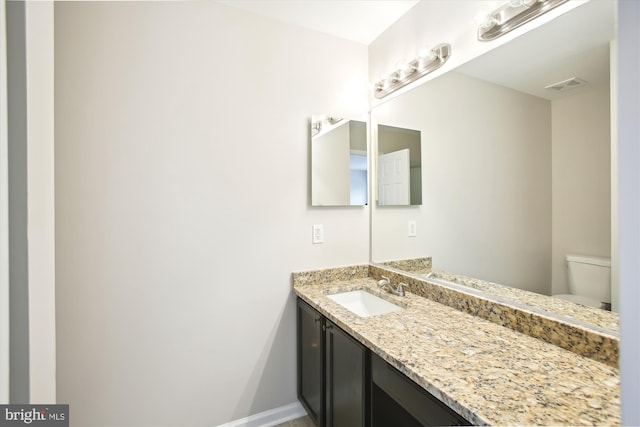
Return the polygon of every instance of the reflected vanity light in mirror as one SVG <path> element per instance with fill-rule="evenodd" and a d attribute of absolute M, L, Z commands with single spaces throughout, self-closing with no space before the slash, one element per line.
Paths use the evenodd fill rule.
<path fill-rule="evenodd" d="M 328 115 L 313 115 L 311 121 L 311 200 L 312 206 L 362 206 L 367 204 L 367 163 L 367 137 L 366 122 L 362 121 L 350 120 Z"/>
<path fill-rule="evenodd" d="M 488 41 L 493 40 L 513 30 L 547 12 L 564 3 L 569 0 L 510 0 L 487 16 L 483 23 L 478 27 L 478 40 L 483 41 Z"/>
<path fill-rule="evenodd" d="M 441 44 L 428 51 L 408 63 L 401 66 L 395 71 L 375 84 L 374 95 L 378 100 L 396 91 L 410 83 L 438 69 L 448 60 L 451 55 L 451 44 Z"/>

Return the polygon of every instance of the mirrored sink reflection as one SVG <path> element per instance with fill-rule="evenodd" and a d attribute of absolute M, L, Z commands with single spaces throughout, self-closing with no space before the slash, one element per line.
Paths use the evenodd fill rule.
<path fill-rule="evenodd" d="M 345 292 L 329 295 L 327 295 L 328 298 L 339 304 L 360 317 L 368 317 L 397 311 L 403 308 L 363 290 L 356 290 L 354 291 Z"/>

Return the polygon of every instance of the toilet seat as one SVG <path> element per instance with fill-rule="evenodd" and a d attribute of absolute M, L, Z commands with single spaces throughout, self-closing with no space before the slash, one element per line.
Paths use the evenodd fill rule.
<path fill-rule="evenodd" d="M 584 296 L 579 295 L 567 294 L 559 294 L 557 295 L 553 295 L 553 297 L 564 300 L 573 302 L 585 306 L 597 308 L 601 308 L 602 302 L 598 301 L 595 299 Z"/>

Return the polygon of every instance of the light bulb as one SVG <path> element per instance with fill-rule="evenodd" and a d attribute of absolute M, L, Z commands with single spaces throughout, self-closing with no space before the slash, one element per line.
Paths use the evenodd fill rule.
<path fill-rule="evenodd" d="M 403 80 L 408 76 L 414 73 L 416 70 L 415 62 L 413 60 L 412 62 L 406 63 L 398 67 L 397 75 L 399 80 Z"/>
<path fill-rule="evenodd" d="M 488 15 L 480 25 L 483 29 L 487 30 L 493 27 L 497 24 L 497 21 L 494 15 Z"/>
<path fill-rule="evenodd" d="M 435 55 L 432 49 L 421 49 L 418 55 L 418 59 L 420 60 L 425 59 L 431 59 L 429 58 Z"/>
<path fill-rule="evenodd" d="M 422 55 L 421 55 L 418 61 L 418 69 L 422 69 L 423 68 L 428 64 L 436 60 L 437 58 L 437 54 L 432 50 L 431 50 Z"/>
<path fill-rule="evenodd" d="M 519 7 L 524 7 L 528 8 L 536 4 L 538 0 L 509 0 L 509 6 L 516 8 Z"/>

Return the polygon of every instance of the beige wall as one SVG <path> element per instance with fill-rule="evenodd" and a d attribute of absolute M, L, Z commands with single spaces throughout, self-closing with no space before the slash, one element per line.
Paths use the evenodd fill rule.
<path fill-rule="evenodd" d="M 577 254 L 611 258 L 611 160 L 610 91 L 608 86 L 599 86 L 592 88 L 585 88 L 576 94 L 552 102 L 553 227 L 552 294 L 569 293 L 567 279 L 565 258 L 566 254 Z"/>
<path fill-rule="evenodd" d="M 213 426 L 295 402 L 295 319 L 290 280 L 291 271 L 368 262 L 368 208 L 309 208 L 310 149 L 308 123 L 312 112 L 329 112 L 345 117 L 362 115 L 367 93 L 354 91 L 353 82 L 367 81 L 367 47 L 208 2 L 60 2 L 55 4 L 56 270 L 58 401 L 71 404 L 73 426 Z M 312 245 L 311 225 L 324 223 L 325 244 Z"/>
<path fill-rule="evenodd" d="M 551 107 L 548 101 L 478 80 L 458 73 L 449 73 L 373 109 L 372 122 L 420 130 L 422 134 L 422 169 L 424 196 L 422 206 L 407 208 L 374 207 L 372 229 L 373 261 L 379 261 L 432 255 L 434 268 L 494 281 L 546 294 L 550 293 L 551 210 Z M 417 237 L 407 237 L 407 223 L 415 219 L 417 226 Z"/>

